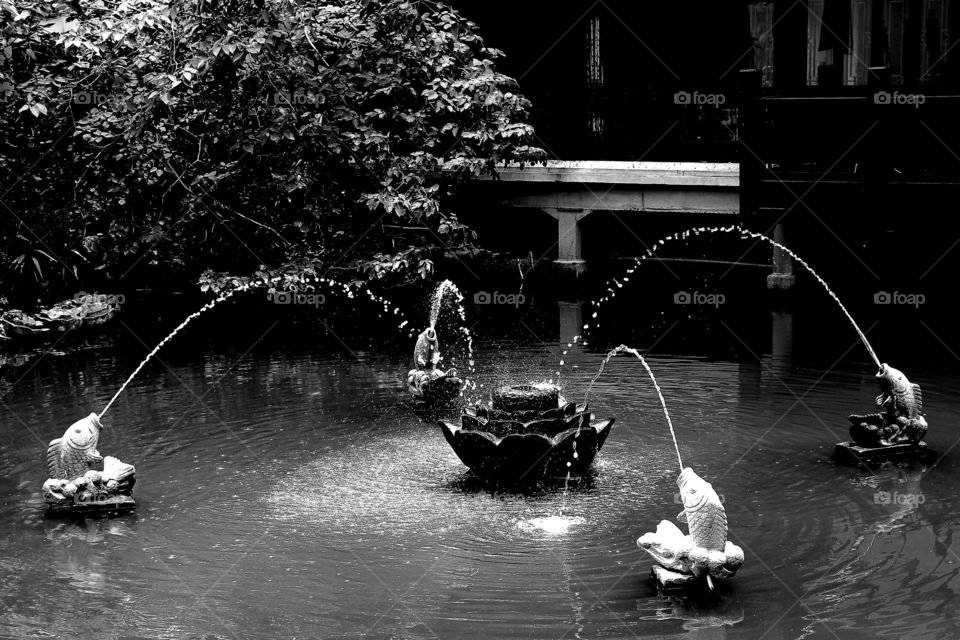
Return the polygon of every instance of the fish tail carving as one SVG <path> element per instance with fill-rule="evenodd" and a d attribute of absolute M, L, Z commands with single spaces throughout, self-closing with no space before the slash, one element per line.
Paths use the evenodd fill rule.
<path fill-rule="evenodd" d="M 49 442 L 46 456 L 48 472 L 50 478 L 61 478 L 61 448 L 62 438 L 57 438 Z"/>

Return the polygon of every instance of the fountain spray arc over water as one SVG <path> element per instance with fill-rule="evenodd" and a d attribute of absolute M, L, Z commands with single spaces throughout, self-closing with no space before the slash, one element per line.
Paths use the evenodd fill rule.
<path fill-rule="evenodd" d="M 597 373 L 592 380 L 585 395 L 584 402 L 586 404 L 593 387 L 597 380 L 603 372 L 606 365 L 613 357 L 622 353 L 628 353 L 637 357 L 640 361 L 650 378 L 658 395 L 661 406 L 672 437 L 681 471 L 683 471 L 684 467 L 681 456 L 678 443 L 672 422 L 665 401 L 662 391 L 650 367 L 647 362 L 637 349 L 622 344 L 608 352 Z"/>
<path fill-rule="evenodd" d="M 285 276 L 276 276 L 262 281 L 241 282 L 233 288 L 219 294 L 216 298 L 205 304 L 201 308 L 189 315 L 172 331 L 151 350 L 128 377 L 98 415 L 98 419 L 102 418 L 113 403 L 142 369 L 165 344 L 197 317 L 238 293 L 269 286 L 273 286 L 284 280 Z M 329 278 L 310 275 L 290 277 L 292 281 L 313 287 L 312 282 L 328 286 L 332 289 L 339 289 L 350 298 L 355 298 L 356 291 L 348 285 Z M 392 313 L 403 318 L 398 328 L 402 329 L 409 326 L 409 322 L 403 315 L 399 308 L 395 306 L 387 299 L 374 293 L 365 287 L 357 287 L 375 303 L 382 305 L 385 313 Z M 413 327 L 407 329 L 413 336 Z"/>
<path fill-rule="evenodd" d="M 792 250 L 780 243 L 762 234 L 747 230 L 737 225 L 731 225 L 727 227 L 700 227 L 673 234 L 657 241 L 641 256 L 635 259 L 633 266 L 627 269 L 626 275 L 612 280 L 607 288 L 607 294 L 593 302 L 594 310 L 590 317 L 596 321 L 602 304 L 614 298 L 618 290 L 623 288 L 625 282 L 629 282 L 630 277 L 643 262 L 654 257 L 658 248 L 676 240 L 686 240 L 693 236 L 710 233 L 722 233 L 739 235 L 743 239 L 753 239 L 762 241 L 785 252 L 804 267 L 821 285 L 831 298 L 835 301 L 851 324 L 878 368 L 883 365 L 861 329 L 839 298 L 816 271 L 804 260 Z M 584 336 L 581 334 L 574 337 L 567 347 L 571 348 Z M 582 326 L 584 332 L 591 330 L 589 321 Z M 595 322 L 591 328 L 600 326 Z M 561 359 L 560 367 L 565 363 Z"/>

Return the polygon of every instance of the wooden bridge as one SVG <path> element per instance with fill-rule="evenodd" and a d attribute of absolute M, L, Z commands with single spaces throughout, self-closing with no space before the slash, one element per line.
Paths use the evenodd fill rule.
<path fill-rule="evenodd" d="M 726 216 L 740 213 L 740 190 L 739 165 L 735 163 L 582 161 L 550 161 L 546 166 L 514 167 L 500 169 L 494 185 L 483 183 L 484 199 L 498 206 L 543 210 L 557 220 L 557 264 L 577 274 L 582 273 L 586 266 L 582 256 L 581 220 L 595 211 L 651 212 L 664 213 L 697 213 Z"/>

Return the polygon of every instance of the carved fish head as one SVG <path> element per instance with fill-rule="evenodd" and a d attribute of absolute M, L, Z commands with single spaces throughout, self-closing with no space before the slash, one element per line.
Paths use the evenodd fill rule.
<path fill-rule="evenodd" d="M 902 372 L 884 363 L 881 366 L 876 375 L 883 391 L 888 392 L 892 391 L 901 393 L 905 391 L 909 388 L 910 382 Z"/>
<path fill-rule="evenodd" d="M 70 447 L 80 450 L 92 450 L 96 448 L 101 430 L 103 426 L 96 413 L 91 413 L 89 416 L 78 421 L 69 427 L 64 436 L 64 440 Z"/>
<path fill-rule="evenodd" d="M 415 349 L 414 359 L 416 367 L 429 367 L 435 365 L 439 362 L 439 348 L 437 335 L 434 327 L 430 326 L 419 335 Z"/>
<path fill-rule="evenodd" d="M 680 474 L 677 481 L 684 509 L 688 514 L 699 511 L 708 505 L 712 505 L 723 511 L 723 506 L 717 494 L 710 483 L 698 476 L 691 468 L 687 467 Z"/>

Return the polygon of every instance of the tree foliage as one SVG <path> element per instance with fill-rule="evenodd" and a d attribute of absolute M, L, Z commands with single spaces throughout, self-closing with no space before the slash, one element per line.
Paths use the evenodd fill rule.
<path fill-rule="evenodd" d="M 305 3 L 288 0 L 71 0 L 70 4 L 33 0 L 0 0 L 0 226 L 0 281 L 20 295 L 94 276 L 121 279 L 179 278 L 195 280 L 204 268 L 239 273 L 294 264 L 349 271 L 366 278 L 428 276 L 437 253 L 474 238 L 447 207 L 447 197 L 459 181 L 493 170 L 499 162 L 538 162 L 543 152 L 529 145 L 533 132 L 525 122 L 528 105 L 513 81 L 496 70 L 500 52 L 486 47 L 475 26 L 443 4 L 426 0 L 337 0 Z M 396 228 L 420 227 L 427 241 L 406 242 Z"/>

